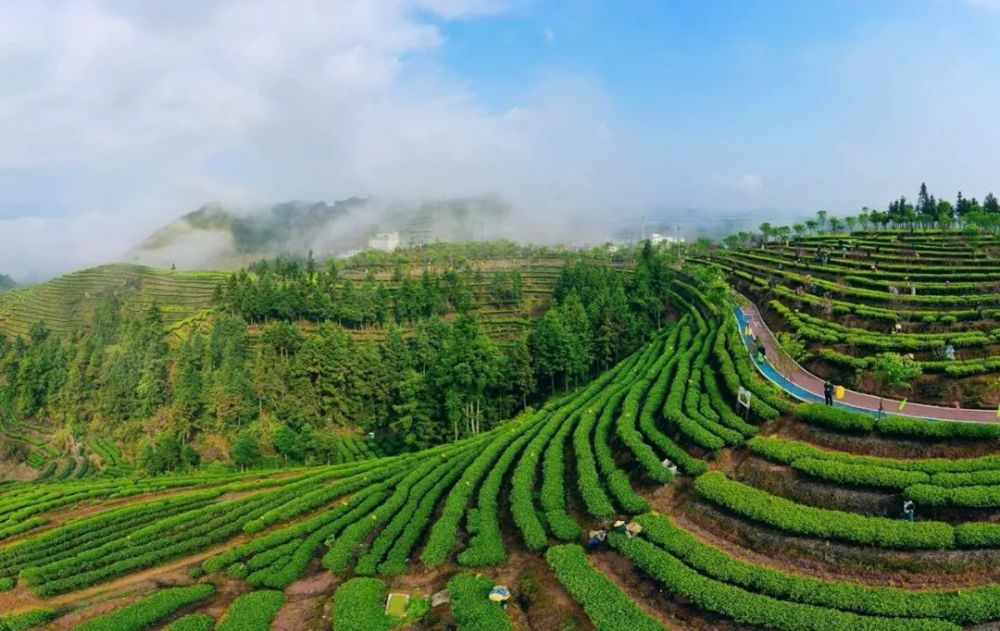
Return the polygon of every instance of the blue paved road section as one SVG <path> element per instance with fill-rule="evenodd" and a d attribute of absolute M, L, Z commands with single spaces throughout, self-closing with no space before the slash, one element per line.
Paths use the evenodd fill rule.
<path fill-rule="evenodd" d="M 747 324 L 750 323 L 742 309 L 738 305 L 735 309 L 735 315 L 739 328 L 739 333 L 744 345 L 747 349 L 753 363 L 757 369 L 763 376 L 793 397 L 801 401 L 812 403 L 825 401 L 821 395 L 809 391 L 788 379 L 769 363 L 765 360 L 761 361 L 750 352 L 750 339 L 746 334 Z M 833 405 L 837 407 L 869 414 L 875 417 L 879 414 L 878 410 L 873 410 L 835 401 Z M 754 322 L 751 326 L 761 326 L 761 324 Z"/>

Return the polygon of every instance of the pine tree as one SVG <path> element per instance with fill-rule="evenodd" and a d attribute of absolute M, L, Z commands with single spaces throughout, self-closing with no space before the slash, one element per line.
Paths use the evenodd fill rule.
<path fill-rule="evenodd" d="M 302 463 L 304 460 L 304 446 L 298 433 L 287 425 L 282 423 L 275 432 L 273 438 L 273 444 L 276 452 L 283 457 L 286 464 L 290 461 L 294 463 Z"/>
<path fill-rule="evenodd" d="M 439 388 L 444 394 L 445 407 L 452 425 L 453 434 L 456 440 L 462 435 L 473 435 L 485 430 L 484 421 L 488 421 L 488 415 L 484 409 L 486 394 L 501 383 L 505 358 L 495 342 L 481 331 L 474 317 L 463 314 L 452 323 L 450 335 L 438 360 L 435 375 Z"/>
<path fill-rule="evenodd" d="M 591 363 L 591 333 L 589 320 L 587 314 L 579 297 L 575 291 L 570 293 L 559 308 L 560 315 L 566 334 L 566 346 L 564 352 L 564 364 L 567 375 L 575 382 L 587 374 Z"/>
<path fill-rule="evenodd" d="M 958 216 L 963 216 L 967 214 L 969 210 L 969 202 L 963 196 L 962 192 L 959 191 L 956 198 L 955 207 L 955 211 Z"/>
<path fill-rule="evenodd" d="M 281 399 L 287 394 L 286 384 L 287 361 L 277 354 L 272 346 L 262 345 L 256 349 L 251 369 L 253 393 L 256 401 L 258 416 L 263 416 L 265 409 L 273 410 Z"/>
<path fill-rule="evenodd" d="M 565 370 L 565 352 L 567 334 L 558 309 L 549 309 L 536 326 L 530 337 L 529 343 L 536 373 L 540 376 L 549 380 L 551 393 L 555 394 L 555 387 L 556 377 Z"/>
<path fill-rule="evenodd" d="M 929 218 L 936 218 L 936 203 L 933 197 L 928 194 L 926 184 L 922 182 L 920 189 L 915 210 L 920 217 Z"/>
<path fill-rule="evenodd" d="M 231 445 L 232 458 L 234 463 L 243 470 L 245 470 L 258 464 L 260 456 L 260 451 L 258 439 L 252 432 L 245 430 L 238 434 Z"/>
<path fill-rule="evenodd" d="M 413 369 L 409 369 L 399 375 L 397 403 L 393 407 L 395 419 L 390 425 L 391 429 L 402 438 L 405 444 L 416 449 L 422 449 L 433 445 L 443 437 L 442 429 L 434 421 L 433 408 L 430 403 L 426 377 Z"/>
<path fill-rule="evenodd" d="M 520 396 L 522 409 L 527 407 L 527 398 L 534 393 L 537 386 L 531 362 L 531 354 L 526 336 L 519 336 L 513 340 L 506 350 L 508 358 L 509 383 L 514 385 L 513 392 Z"/>
<path fill-rule="evenodd" d="M 990 191 L 984 199 L 982 203 L 982 207 L 985 212 L 993 214 L 1000 213 L 1000 202 L 998 202 L 997 197 Z"/>
<path fill-rule="evenodd" d="M 257 407 L 252 404 L 254 397 L 252 387 L 243 359 L 243 353 L 235 340 L 231 340 L 224 349 L 222 363 L 214 380 L 208 396 L 208 404 L 220 428 L 234 425 L 240 428 L 244 422 L 250 419 Z"/>

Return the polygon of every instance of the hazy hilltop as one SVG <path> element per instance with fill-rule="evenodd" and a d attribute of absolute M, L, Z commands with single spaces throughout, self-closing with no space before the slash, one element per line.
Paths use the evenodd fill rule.
<path fill-rule="evenodd" d="M 126 261 L 160 267 L 181 266 L 191 268 L 235 269 L 257 259 L 282 253 L 312 250 L 320 257 L 351 255 L 369 245 L 369 239 L 379 233 L 398 233 L 400 245 L 415 245 L 440 240 L 446 241 L 482 238 L 488 230 L 493 235 L 510 210 L 499 198 L 483 197 L 412 201 L 386 201 L 353 197 L 331 203 L 322 202 L 290 201 L 255 209 L 228 207 L 218 203 L 208 204 L 166 225 L 127 253 Z"/>
<path fill-rule="evenodd" d="M 18 283 L 9 276 L 0 272 L 0 291 L 2 291 L 14 288 L 18 286 Z"/>

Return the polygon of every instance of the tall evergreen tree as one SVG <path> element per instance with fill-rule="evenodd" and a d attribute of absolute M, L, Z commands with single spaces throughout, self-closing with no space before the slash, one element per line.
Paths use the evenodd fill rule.
<path fill-rule="evenodd" d="M 539 377 L 549 380 L 551 394 L 555 393 L 556 377 L 562 374 L 566 366 L 564 352 L 568 335 L 560 313 L 558 309 L 549 309 L 533 330 L 529 342 L 535 370 Z"/>
<path fill-rule="evenodd" d="M 575 292 L 571 292 L 559 307 L 560 318 L 565 329 L 566 338 L 563 361 L 568 380 L 572 380 L 574 384 L 588 373 L 591 362 L 591 333 L 589 320 L 587 314 L 579 297 Z"/>
<path fill-rule="evenodd" d="M 996 214 L 1000 213 L 1000 202 L 998 202 L 997 197 L 990 191 L 984 199 L 982 203 L 982 210 L 991 214 Z"/>
<path fill-rule="evenodd" d="M 186 421 L 188 426 L 193 425 L 202 415 L 204 408 L 203 360 L 205 348 L 204 340 L 200 333 L 186 339 L 180 346 L 173 392 L 174 396 L 173 401 L 176 413 L 180 418 Z"/>

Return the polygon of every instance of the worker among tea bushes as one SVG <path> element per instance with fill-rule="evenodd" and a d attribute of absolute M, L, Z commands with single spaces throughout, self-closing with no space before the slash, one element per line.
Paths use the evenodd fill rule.
<path fill-rule="evenodd" d="M 501 607 L 505 610 L 508 608 L 508 603 L 511 596 L 509 589 L 505 586 L 501 585 L 495 585 L 491 590 L 488 596 L 490 601 L 499 603 Z"/>
<path fill-rule="evenodd" d="M 915 520 L 915 503 L 911 500 L 905 500 L 903 506 L 903 512 L 906 519 L 911 522 Z"/>
<path fill-rule="evenodd" d="M 589 539 L 585 545 L 586 549 L 591 550 L 597 548 L 600 544 L 604 542 L 608 534 L 606 530 L 601 529 L 599 530 L 593 530 L 589 532 Z"/>

